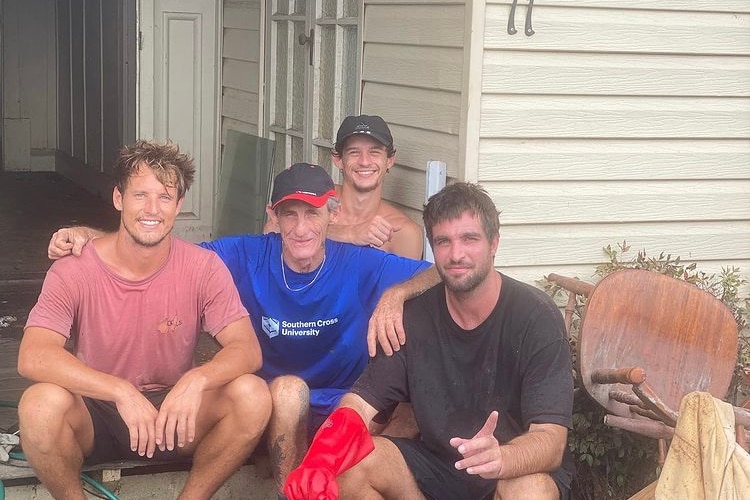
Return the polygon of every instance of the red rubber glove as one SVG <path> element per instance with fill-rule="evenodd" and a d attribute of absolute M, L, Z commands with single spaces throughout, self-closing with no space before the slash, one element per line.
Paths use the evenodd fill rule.
<path fill-rule="evenodd" d="M 336 410 L 330 415 L 317 432 L 302 463 L 290 473 L 285 482 L 284 493 L 289 500 L 338 500 L 338 488 L 336 477 L 358 463 L 374 449 L 374 443 L 362 418 L 353 409 L 344 407 Z"/>

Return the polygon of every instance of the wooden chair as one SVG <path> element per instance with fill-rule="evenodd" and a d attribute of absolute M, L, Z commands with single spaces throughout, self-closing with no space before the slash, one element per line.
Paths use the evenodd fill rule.
<path fill-rule="evenodd" d="M 569 329 L 578 295 L 588 297 L 583 312 L 578 339 L 577 366 L 582 385 L 590 396 L 608 411 L 605 424 L 659 439 L 659 461 L 663 464 L 666 454 L 666 440 L 672 437 L 682 396 L 693 391 L 705 391 L 720 399 L 725 397 L 734 371 L 738 342 L 737 324 L 729 309 L 712 295 L 688 283 L 655 272 L 635 269 L 627 269 L 613 272 L 595 285 L 553 274 L 546 279 L 569 291 L 569 298 L 566 313 L 566 325 Z M 750 410 L 734 407 L 738 443 L 746 449 L 750 436 Z"/>

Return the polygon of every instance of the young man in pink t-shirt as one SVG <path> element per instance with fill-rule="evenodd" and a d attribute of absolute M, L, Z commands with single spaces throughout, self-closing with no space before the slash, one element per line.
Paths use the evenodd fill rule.
<path fill-rule="evenodd" d="M 162 144 L 141 141 L 122 150 L 114 170 L 113 204 L 122 215 L 118 231 L 86 244 L 81 259 L 63 259 L 51 265 L 38 301 L 29 316 L 19 350 L 18 372 L 37 383 L 24 392 L 19 407 L 22 446 L 34 471 L 55 498 L 86 499 L 78 476 L 82 465 L 121 459 L 168 459 L 193 456 L 193 466 L 180 498 L 210 498 L 252 451 L 262 435 L 271 413 L 270 393 L 264 381 L 251 373 L 261 366 L 261 352 L 251 324 L 226 267 L 214 253 L 170 236 L 175 221 L 194 176 L 193 161 L 172 143 Z M 193 368 L 193 352 L 201 331 L 206 331 L 223 346 L 213 360 Z M 64 348 L 69 338 L 74 346 L 73 355 Z"/>

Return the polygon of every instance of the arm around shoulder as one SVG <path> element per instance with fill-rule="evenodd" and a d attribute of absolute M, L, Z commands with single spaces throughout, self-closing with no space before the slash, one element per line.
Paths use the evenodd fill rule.
<path fill-rule="evenodd" d="M 403 326 L 403 308 L 404 302 L 417 296 L 441 282 L 441 279 L 434 265 L 433 265 L 404 282 L 390 288 L 383 293 L 370 319 L 368 326 L 368 350 L 370 357 L 375 356 L 376 350 L 376 343 L 380 343 L 385 354 L 391 356 L 394 350 L 399 350 L 406 340 L 405 332 Z"/>
<path fill-rule="evenodd" d="M 83 247 L 88 241 L 105 235 L 105 232 L 97 229 L 85 226 L 73 226 L 75 227 L 61 228 L 52 235 L 48 247 L 48 259 L 55 260 L 72 254 L 79 257 Z"/>

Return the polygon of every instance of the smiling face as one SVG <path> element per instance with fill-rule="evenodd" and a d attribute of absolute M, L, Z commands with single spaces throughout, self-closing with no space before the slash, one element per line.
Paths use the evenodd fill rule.
<path fill-rule="evenodd" d="M 346 140 L 339 156 L 334 154 L 333 161 L 342 172 L 345 184 L 350 185 L 360 192 L 371 192 L 381 185 L 387 172 L 393 165 L 395 161 L 395 155 L 388 156 L 387 148 L 374 138 L 363 134 L 358 134 L 350 137 Z"/>
<path fill-rule="evenodd" d="M 277 220 L 283 245 L 282 255 L 285 263 L 296 272 L 308 272 L 317 267 L 322 261 L 325 251 L 325 242 L 328 226 L 335 218 L 335 212 L 331 212 L 326 205 L 318 208 L 299 200 L 288 200 L 280 203 L 275 210 L 268 209 L 269 216 Z"/>
<path fill-rule="evenodd" d="M 136 173 L 129 177 L 122 193 L 116 186 L 113 192 L 113 202 L 116 209 L 121 212 L 121 229 L 125 230 L 135 244 L 145 247 L 154 247 L 160 244 L 172 231 L 176 217 L 180 210 L 184 198 L 178 199 L 177 188 L 163 185 L 151 169 L 144 165 L 140 165 Z"/>
<path fill-rule="evenodd" d="M 456 294 L 466 294 L 471 292 L 484 282 L 494 269 L 494 259 L 499 243 L 499 237 L 488 238 L 478 217 L 470 212 L 466 211 L 458 218 L 445 220 L 434 225 L 432 232 L 432 246 L 436 267 L 447 289 Z"/>

